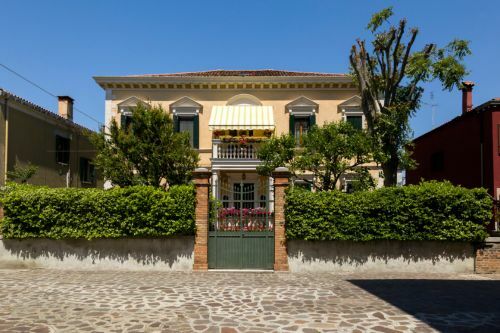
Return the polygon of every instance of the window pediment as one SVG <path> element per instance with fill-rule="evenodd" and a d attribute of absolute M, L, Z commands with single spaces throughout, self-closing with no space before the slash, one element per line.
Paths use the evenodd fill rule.
<path fill-rule="evenodd" d="M 348 99 L 342 103 L 338 105 L 339 110 L 343 112 L 344 112 L 348 109 L 354 109 L 361 108 L 361 97 L 357 95 L 354 96 Z"/>
<path fill-rule="evenodd" d="M 120 103 L 117 104 L 118 110 L 121 114 L 130 116 L 132 114 L 132 110 L 131 109 L 136 107 L 136 106 L 140 104 L 146 107 L 147 108 L 151 108 L 150 104 L 134 96 L 131 97 L 126 99 Z"/>
<path fill-rule="evenodd" d="M 134 96 L 132 96 L 117 104 L 119 110 L 123 109 L 121 108 L 126 108 L 135 107 L 139 104 L 142 104 L 149 108 L 150 106 L 150 104 Z"/>
<path fill-rule="evenodd" d="M 197 114 L 202 111 L 203 106 L 199 103 L 192 99 L 192 98 L 185 96 L 169 105 L 170 110 L 172 113 L 182 115 L 182 114 L 189 115 L 193 115 Z"/>
<path fill-rule="evenodd" d="M 310 99 L 304 96 L 302 96 L 298 98 L 289 103 L 285 106 L 286 111 L 290 113 L 290 114 L 301 115 L 311 115 L 318 112 L 319 106 L 317 103 Z"/>

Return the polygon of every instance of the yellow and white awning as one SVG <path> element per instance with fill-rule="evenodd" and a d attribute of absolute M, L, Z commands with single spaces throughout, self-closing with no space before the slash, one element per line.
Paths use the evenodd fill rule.
<path fill-rule="evenodd" d="M 273 130 L 275 127 L 274 123 L 273 110 L 273 106 L 235 105 L 233 106 L 213 106 L 209 122 L 209 128 L 212 130 L 253 130 L 258 129 L 267 130 L 265 129 Z"/>

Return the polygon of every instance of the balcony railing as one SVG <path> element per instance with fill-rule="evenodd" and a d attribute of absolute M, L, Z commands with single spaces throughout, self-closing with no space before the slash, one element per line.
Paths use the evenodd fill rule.
<path fill-rule="evenodd" d="M 257 159 L 257 152 L 260 145 L 259 143 L 248 143 L 244 144 L 236 143 L 226 143 L 219 141 L 213 140 L 213 150 L 212 157 L 216 159 Z"/>

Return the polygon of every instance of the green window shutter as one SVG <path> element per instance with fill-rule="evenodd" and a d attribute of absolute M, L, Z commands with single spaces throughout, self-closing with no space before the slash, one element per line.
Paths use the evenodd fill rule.
<path fill-rule="evenodd" d="M 122 112 L 120 119 L 120 128 L 123 128 L 124 129 L 126 125 L 126 117 L 127 119 L 126 114 L 125 116 Z"/>
<path fill-rule="evenodd" d="M 309 127 L 311 127 L 315 125 L 316 125 L 316 116 L 317 115 L 313 114 L 309 116 Z"/>
<path fill-rule="evenodd" d="M 173 117 L 174 132 L 179 132 L 179 117 L 175 115 Z"/>
<path fill-rule="evenodd" d="M 193 148 L 198 149 L 199 147 L 199 115 L 195 115 L 193 121 Z"/>
<path fill-rule="evenodd" d="M 347 122 L 348 122 L 355 128 L 361 130 L 362 128 L 362 116 L 347 116 L 346 118 Z"/>
<path fill-rule="evenodd" d="M 294 115 L 290 115 L 289 118 L 289 134 L 293 136 L 295 136 L 295 117 Z"/>

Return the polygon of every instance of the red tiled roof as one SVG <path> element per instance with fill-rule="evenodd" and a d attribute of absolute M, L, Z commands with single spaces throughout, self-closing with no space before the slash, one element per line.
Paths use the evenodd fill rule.
<path fill-rule="evenodd" d="M 310 72 L 287 71 L 281 70 L 263 69 L 265 70 L 215 70 L 196 72 L 167 73 L 165 74 L 154 74 L 132 75 L 129 77 L 236 77 L 240 76 L 247 77 L 257 76 L 268 77 L 347 77 L 347 74 L 326 73 Z"/>

